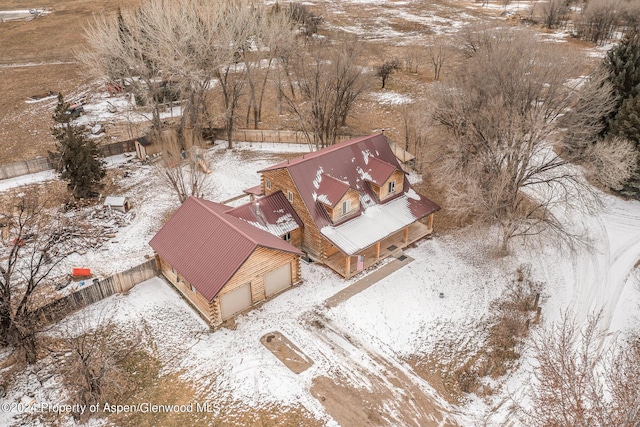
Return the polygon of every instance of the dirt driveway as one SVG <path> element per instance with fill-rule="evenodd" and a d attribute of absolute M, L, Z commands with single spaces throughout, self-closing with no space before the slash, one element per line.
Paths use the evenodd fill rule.
<path fill-rule="evenodd" d="M 343 360 L 345 366 L 350 366 L 353 382 L 348 377 L 341 381 L 323 376 L 314 378 L 311 392 L 324 406 L 331 417 L 344 427 L 365 425 L 372 426 L 457 426 L 451 418 L 448 410 L 441 405 L 432 388 L 407 365 L 399 360 L 389 357 L 368 344 L 356 340 L 329 319 L 316 315 L 310 321 L 317 338 L 332 348 L 336 352 L 333 356 Z M 356 386 L 357 382 L 363 385 Z"/>
<path fill-rule="evenodd" d="M 331 360 L 330 372 L 333 376 L 320 375 L 313 378 L 310 392 L 324 407 L 327 413 L 342 426 L 456 426 L 445 403 L 428 383 L 414 372 L 412 368 L 398 357 L 392 349 L 372 337 L 366 342 L 355 338 L 340 325 L 328 318 L 324 313 L 354 295 L 373 285 L 379 280 L 406 265 L 412 259 L 404 257 L 402 261 L 395 260 L 339 292 L 326 300 L 324 306 L 301 316 L 299 320 L 306 332 L 311 334 L 317 349 L 325 349 L 321 357 Z M 299 374 L 313 364 L 312 358 L 305 354 L 305 349 L 294 346 L 281 332 L 273 332 L 262 337 L 261 342 L 294 373 Z"/>

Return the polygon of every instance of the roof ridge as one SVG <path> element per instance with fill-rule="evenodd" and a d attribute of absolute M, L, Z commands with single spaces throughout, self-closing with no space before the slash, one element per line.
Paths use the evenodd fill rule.
<path fill-rule="evenodd" d="M 351 188 L 349 182 L 346 182 L 329 174 L 325 172 L 323 172 L 322 171 L 321 176 L 325 176 L 344 185 L 345 185 L 350 188 Z"/>
<path fill-rule="evenodd" d="M 212 209 L 204 203 L 204 199 L 202 199 L 192 196 L 188 198 L 193 198 L 198 204 L 204 208 L 209 212 L 221 220 L 227 225 L 242 235 L 246 239 L 254 244 L 254 245 L 258 246 L 260 245 L 256 240 L 252 238 L 244 231 L 236 226 L 227 219 L 229 218 L 225 218 L 227 211 L 223 211 L 223 215 L 218 214 L 215 210 Z M 237 218 L 231 216 L 231 218 Z"/>
<path fill-rule="evenodd" d="M 397 167 L 390 163 L 386 161 L 372 155 L 371 154 L 369 162 L 370 161 L 375 161 L 386 164 L 387 165 L 391 166 L 395 169 L 397 169 Z"/>
<path fill-rule="evenodd" d="M 343 141 L 317 150 L 309 153 L 305 153 L 293 159 L 281 162 L 258 171 L 259 172 L 270 170 L 285 168 L 292 164 L 297 165 L 324 155 L 328 153 L 331 153 L 343 148 L 349 147 L 362 141 L 380 136 L 380 135 L 385 136 L 383 132 L 370 135 L 362 136 Z"/>

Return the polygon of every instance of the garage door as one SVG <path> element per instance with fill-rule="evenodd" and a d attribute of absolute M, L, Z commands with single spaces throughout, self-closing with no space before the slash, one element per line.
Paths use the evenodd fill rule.
<path fill-rule="evenodd" d="M 222 319 L 225 320 L 231 317 L 235 314 L 251 306 L 251 291 L 250 282 L 232 291 L 221 296 L 220 305 L 221 303 Z"/>
<path fill-rule="evenodd" d="M 279 292 L 287 288 L 292 285 L 291 272 L 291 264 L 286 264 L 269 273 L 265 275 L 264 284 L 265 282 L 265 292 L 267 297 L 274 294 Z"/>

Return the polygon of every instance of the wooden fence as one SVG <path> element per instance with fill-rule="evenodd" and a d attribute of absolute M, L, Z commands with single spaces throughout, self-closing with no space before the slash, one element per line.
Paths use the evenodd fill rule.
<path fill-rule="evenodd" d="M 308 144 L 306 136 L 309 135 L 309 139 L 313 142 L 313 136 L 306 132 L 300 131 L 276 130 L 264 130 L 242 129 L 236 129 L 233 133 L 233 140 L 236 142 L 257 142 L 280 143 L 285 143 Z M 226 132 L 220 128 L 207 129 L 203 132 L 205 137 L 209 139 L 217 139 L 226 140 Z M 341 142 L 353 138 L 352 136 L 339 136 L 336 142 Z"/>
<path fill-rule="evenodd" d="M 233 137 L 234 141 L 251 142 L 286 143 L 307 144 L 306 132 L 300 131 L 239 129 L 234 132 Z M 47 157 L 39 157 L 29 160 L 16 162 L 4 165 L 0 165 L 0 180 L 12 178 L 24 175 L 54 169 Z M 105 157 L 136 151 L 135 148 L 135 139 L 132 139 L 104 145 L 100 147 Z M 222 129 L 215 128 L 205 130 L 205 137 L 216 139 L 225 139 L 226 135 Z M 337 142 L 341 142 L 353 138 L 353 136 L 338 136 Z"/>
<path fill-rule="evenodd" d="M 126 140 L 104 145 L 100 147 L 105 157 L 122 154 L 127 152 L 131 152 L 135 151 L 135 139 L 130 140 Z"/>
<path fill-rule="evenodd" d="M 19 176 L 43 171 L 52 169 L 52 168 L 47 157 L 39 157 L 29 160 L 16 162 L 4 165 L 0 165 L 0 179 L 7 179 Z"/>
<path fill-rule="evenodd" d="M 28 174 L 54 169 L 48 157 L 37 157 L 37 158 L 24 161 L 15 162 L 10 164 L 0 165 L 0 180 L 12 178 Z M 100 147 L 105 157 L 136 151 L 135 150 L 134 140 L 126 140 L 104 145 Z"/>
<path fill-rule="evenodd" d="M 39 313 L 39 319 L 46 324 L 55 322 L 78 310 L 101 300 L 117 293 L 124 293 L 132 289 L 135 285 L 158 275 L 156 260 L 153 258 L 139 265 L 104 279 L 98 281 L 92 284 L 90 280 L 87 280 L 89 283 L 78 290 L 62 298 L 54 301 L 38 309 Z"/>

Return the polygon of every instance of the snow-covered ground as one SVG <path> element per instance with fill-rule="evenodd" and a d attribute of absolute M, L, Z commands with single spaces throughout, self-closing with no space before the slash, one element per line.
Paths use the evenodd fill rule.
<path fill-rule="evenodd" d="M 228 396 L 254 406 L 271 404 L 286 405 L 300 404 L 329 425 L 335 425 L 321 404 L 310 392 L 313 379 L 322 376 L 348 382 L 356 388 L 372 388 L 371 379 L 382 374 L 388 364 L 401 370 L 443 409 L 459 412 L 456 418 L 461 425 L 469 425 L 481 414 L 484 403 L 475 399 L 467 407 L 453 408 L 437 395 L 428 383 L 415 374 L 405 361 L 412 355 L 429 353 L 452 337 L 463 337 L 472 346 L 491 304 L 501 293 L 521 263 L 530 263 L 533 279 L 545 281 L 548 295 L 543 314 L 548 319 L 556 319 L 562 309 L 571 309 L 582 318 L 604 304 L 608 324 L 613 332 L 638 327 L 637 309 L 640 303 L 637 281 L 630 273 L 640 256 L 640 204 L 606 196 L 606 212 L 588 221 L 594 226 L 595 249 L 568 257 L 549 247 L 533 253 L 518 247 L 510 257 L 496 258 L 491 255 L 492 229 L 479 234 L 458 233 L 420 242 L 406 252 L 414 261 L 333 309 L 326 309 L 322 302 L 353 282 L 344 280 L 322 266 L 303 264 L 303 284 L 238 317 L 235 330 L 223 328 L 212 333 L 193 310 L 162 279 L 153 279 L 137 286 L 127 295 L 114 296 L 86 309 L 90 312 L 114 311 L 119 322 L 135 322 L 142 318 L 148 322 L 167 372 L 183 372 L 183 378 L 211 397 Z M 177 205 L 172 196 L 163 190 L 153 166 L 127 163 L 124 157 L 112 160 L 113 166 L 129 167 L 126 195 L 134 201 L 135 219 L 101 250 L 70 261 L 106 274 L 136 265 L 152 252 L 147 242 L 159 227 L 166 211 Z M 278 152 L 303 152 L 309 149 L 303 145 L 242 143 L 229 152 L 221 144 L 206 153 L 213 166 L 212 180 L 216 185 L 212 199 L 225 200 L 258 183 L 257 170 L 279 161 Z M 298 375 L 292 373 L 259 342 L 261 336 L 276 330 L 285 335 L 315 363 L 311 368 Z M 30 392 L 44 400 L 56 398 L 59 385 L 53 381 L 41 386 L 26 375 L 9 393 L 10 402 Z M 315 318 L 330 323 L 332 330 L 352 336 L 350 341 L 320 331 L 312 325 Z M 9 425 L 11 421 L 5 413 L 0 424 Z"/>
<path fill-rule="evenodd" d="M 502 380 L 506 388 L 489 402 L 476 397 L 458 408 L 449 404 L 405 362 L 413 355 L 427 354 L 450 342 L 472 347 L 482 339 L 482 326 L 492 302 L 500 295 L 520 265 L 530 263 L 532 278 L 546 283 L 543 316 L 548 321 L 557 320 L 563 310 L 571 310 L 581 322 L 592 311 L 603 308 L 605 324 L 611 332 L 639 331 L 640 279 L 634 267 L 640 259 L 640 203 L 604 196 L 607 208 L 598 216 L 575 218 L 587 224 L 594 241 L 593 248 L 568 255 L 553 247 L 532 250 L 515 246 L 513 255 L 496 259 L 491 252 L 496 230 L 470 233 L 464 230 L 447 236 L 437 235 L 438 221 L 436 215 L 434 239 L 422 241 L 405 253 L 415 260 L 334 308 L 326 308 L 323 302 L 355 281 L 343 279 L 322 266 L 302 264 L 303 283 L 237 318 L 235 329 L 224 328 L 211 332 L 190 306 L 159 277 L 140 284 L 127 294 L 110 297 L 73 316 L 111 311 L 121 323 L 147 321 L 166 373 L 178 372 L 207 398 L 218 399 L 228 397 L 255 406 L 300 404 L 329 425 L 336 425 L 321 402 L 310 393 L 314 378 L 325 376 L 363 390 L 373 389 L 372 378 L 384 378 L 384 372 L 390 365 L 404 373 L 412 382 L 463 426 L 478 423 L 492 402 L 503 400 L 522 385 L 530 368 L 526 363 Z M 145 261 L 152 252 L 148 242 L 178 202 L 158 177 L 159 169 L 124 156 L 110 158 L 110 167 L 123 167 L 128 175 L 120 179 L 124 195 L 132 201 L 134 217 L 97 251 L 69 258 L 63 267 L 89 267 L 98 275 L 107 276 Z M 437 34 L 453 34 L 476 18 L 459 9 L 435 4 L 450 16 L 438 16 L 438 10 L 416 8 L 419 2 L 386 0 L 308 0 L 309 4 L 329 6 L 335 16 L 342 16 L 355 6 L 371 19 L 340 27 L 345 31 L 364 35 L 366 39 L 390 38 L 399 45 L 417 41 L 424 35 L 418 31 L 400 31 L 397 23 L 417 23 Z M 224 150 L 224 144 L 217 144 L 204 154 L 212 167 L 210 200 L 224 201 L 259 183 L 258 170 L 282 160 L 284 154 L 308 152 L 307 145 L 236 143 L 233 151 Z M 146 118 L 132 111 L 128 99 L 98 94 L 87 104 L 80 122 L 88 125 L 109 121 L 140 121 Z M 42 379 L 29 370 L 19 375 L 8 391 L 7 402 L 14 402 L 31 393 L 38 402 L 58 402 L 66 398 L 56 377 Z M 262 335 L 278 330 L 313 361 L 312 368 L 295 375 L 259 342 Z M 28 184 L 56 179 L 51 171 L 0 181 L 0 193 Z M 467 8 L 523 13 L 531 8 L 532 2 L 513 2 L 505 7 L 496 3 L 468 3 Z M 381 104 L 399 105 L 412 102 L 412 96 L 387 90 L 368 95 Z M 0 412 L 0 425 L 17 425 L 16 413 Z M 543 34 L 543 40 L 565 42 L 566 33 Z M 507 411 L 498 411 L 493 419 L 497 424 L 509 416 Z M 330 327 L 320 330 L 313 323 L 319 320 Z M 607 46 L 591 51 L 601 57 Z M 44 98 L 39 101 L 55 104 L 54 98 Z M 178 108 L 165 114 L 180 115 Z M 65 425 L 76 425 L 69 417 Z"/>

